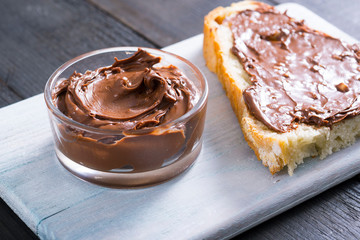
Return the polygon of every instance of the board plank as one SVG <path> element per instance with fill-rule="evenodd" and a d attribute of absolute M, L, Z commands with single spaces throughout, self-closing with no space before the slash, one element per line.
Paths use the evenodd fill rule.
<path fill-rule="evenodd" d="M 21 100 L 24 99 L 24 98 L 19 95 L 10 88 L 9 87 L 5 81 L 2 81 L 0 78 L 0 108 L 8 105 Z"/>

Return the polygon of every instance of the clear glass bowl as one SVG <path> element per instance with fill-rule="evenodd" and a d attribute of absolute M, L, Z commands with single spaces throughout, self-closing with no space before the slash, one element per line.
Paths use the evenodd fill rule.
<path fill-rule="evenodd" d="M 49 115 L 54 139 L 56 155 L 63 166 L 76 176 L 87 181 L 97 184 L 110 187 L 136 187 L 156 184 L 170 179 L 178 175 L 188 168 L 195 160 L 200 152 L 202 144 L 202 135 L 204 126 L 208 92 L 207 82 L 199 69 L 187 60 L 171 53 L 160 50 L 148 48 L 141 48 L 151 54 L 162 58 L 160 65 L 174 65 L 192 81 L 200 92 L 200 98 L 192 109 L 179 118 L 163 125 L 144 129 L 124 131 L 116 131 L 91 127 L 75 121 L 63 114 L 52 102 L 52 91 L 57 82 L 63 78 L 67 78 L 75 71 L 82 73 L 102 67 L 112 65 L 115 57 L 122 59 L 132 56 L 138 49 L 137 47 L 117 47 L 98 50 L 81 55 L 65 63 L 53 73 L 46 84 L 44 93 Z M 96 139 L 113 139 L 110 141 L 102 141 Z"/>

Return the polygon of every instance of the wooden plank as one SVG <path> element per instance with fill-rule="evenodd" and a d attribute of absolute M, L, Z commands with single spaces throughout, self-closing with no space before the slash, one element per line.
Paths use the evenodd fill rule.
<path fill-rule="evenodd" d="M 220 2 L 216 1 L 196 0 L 168 1 L 157 0 L 149 1 L 135 0 L 131 1 L 121 0 L 89 0 L 100 8 L 108 12 L 113 16 L 136 31 L 141 33 L 149 40 L 157 43 L 163 47 L 182 40 L 202 32 L 203 18 L 209 11 L 221 5 L 227 6 L 236 1 L 230 0 L 225 0 Z M 360 33 L 357 28 L 360 24 L 360 14 L 354 14 L 354 9 L 360 9 L 360 0 L 331 1 L 327 1 L 325 5 L 323 0 L 267 0 L 263 2 L 273 5 L 289 2 L 294 2 L 303 5 L 323 18 L 358 39 L 360 39 Z"/>
<path fill-rule="evenodd" d="M 21 220 L 6 204 L 1 198 L 0 200 L 0 234 L 0 239 L 13 240 L 24 239 L 22 240 L 31 239 L 38 239 L 38 238 Z"/>
<path fill-rule="evenodd" d="M 31 1 L 20 0 L 16 1 L 0 1 L 0 30 L 1 34 L 0 41 L 0 79 L 7 79 L 8 86 L 21 96 L 26 98 L 42 92 L 47 80 L 54 70 L 66 61 L 81 54 L 92 50 L 109 47 L 125 45 L 146 46 L 153 47 L 155 46 L 110 16 L 85 1 L 73 1 L 37 0 Z M 10 93 L 2 92 L 4 104 L 9 97 L 11 102 L 18 99 L 5 95 Z"/>
<path fill-rule="evenodd" d="M 0 108 L 16 102 L 21 100 L 24 99 L 10 88 L 9 87 L 6 82 L 1 79 L 0 80 Z"/>
<path fill-rule="evenodd" d="M 122 22 L 141 34 L 150 41 L 157 43 L 162 47 L 164 47 L 174 43 L 185 39 L 200 33 L 203 31 L 203 19 L 206 14 L 213 9 L 221 5 L 224 6 L 229 6 L 234 0 L 213 1 L 203 0 L 190 0 L 172 1 L 154 0 L 150 1 L 136 0 L 129 1 L 125 0 L 89 0 L 100 8 L 108 12 L 113 16 L 117 18 Z M 271 4 L 275 1 L 266 0 L 262 2 L 266 2 Z"/>

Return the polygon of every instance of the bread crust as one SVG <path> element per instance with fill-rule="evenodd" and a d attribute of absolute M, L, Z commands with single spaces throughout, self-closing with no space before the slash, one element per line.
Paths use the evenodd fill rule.
<path fill-rule="evenodd" d="M 230 50 L 233 42 L 229 43 L 229 37 L 232 42 L 232 35 L 229 36 L 231 30 L 222 24 L 224 18 L 240 11 L 248 9 L 267 8 L 272 6 L 263 3 L 251 1 L 242 1 L 231 5 L 230 7 L 219 7 L 211 11 L 204 19 L 204 32 L 203 53 L 207 66 L 211 72 L 216 73 L 230 101 L 243 132 L 245 140 L 254 151 L 257 157 L 270 171 L 273 174 L 288 166 L 288 172 L 291 176 L 294 170 L 298 164 L 302 163 L 304 158 L 312 156 L 318 156 L 322 158 L 340 149 L 351 145 L 360 134 L 360 123 L 359 116 L 354 118 L 339 122 L 330 129 L 329 127 L 319 127 L 301 124 L 297 128 L 284 133 L 279 133 L 272 130 L 256 119 L 249 111 L 243 99 L 242 93 L 250 84 L 248 76 L 236 58 Z M 348 132 L 349 126 L 354 132 Z"/>

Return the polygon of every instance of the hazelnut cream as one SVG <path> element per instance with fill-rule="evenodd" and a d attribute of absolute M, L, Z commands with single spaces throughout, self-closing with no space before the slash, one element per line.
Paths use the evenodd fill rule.
<path fill-rule="evenodd" d="M 110 170 L 122 168 L 128 168 L 135 172 L 151 170 L 161 167 L 167 159 L 177 154 L 180 156 L 192 150 L 192 144 L 200 139 L 204 123 L 205 110 L 201 111 L 186 123 L 163 129 L 160 127 L 180 117 L 190 110 L 199 99 L 199 91 L 191 81 L 175 66 L 154 66 L 162 61 L 160 57 L 155 57 L 140 48 L 134 55 L 127 59 L 119 60 L 115 58 L 115 62 L 112 66 L 102 67 L 93 71 L 88 70 L 84 74 L 75 72 L 67 79 L 59 80 L 52 92 L 52 100 L 55 106 L 66 116 L 82 124 L 109 132 L 107 135 L 76 129 L 66 125 L 58 126 L 61 138 L 57 143 L 61 152 L 71 159 L 88 167 L 100 170 Z M 112 134 L 111 131 L 119 132 L 122 134 Z"/>
<path fill-rule="evenodd" d="M 233 52 L 237 57 L 250 77 L 251 84 L 243 93 L 244 100 L 252 114 L 271 129 L 280 132 L 285 132 L 296 127 L 298 122 L 319 126 L 329 126 L 346 118 L 359 115 L 360 109 L 360 101 L 358 97 L 360 93 L 360 50 L 359 45 L 350 46 L 335 38 L 309 28 L 301 21 L 296 21 L 286 15 L 278 12 L 273 8 L 260 8 L 256 10 L 245 10 L 227 18 L 225 22 L 231 26 L 234 40 Z"/>

